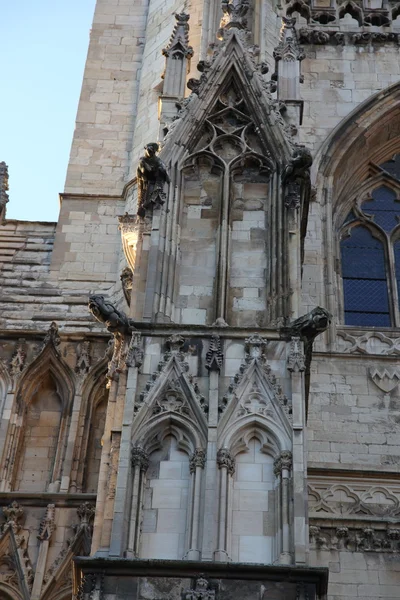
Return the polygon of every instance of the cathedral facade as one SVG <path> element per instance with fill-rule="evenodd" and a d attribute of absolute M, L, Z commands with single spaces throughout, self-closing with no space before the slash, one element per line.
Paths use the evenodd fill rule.
<path fill-rule="evenodd" d="M 58 223 L 7 220 L 8 178 L 6 163 L 0 163 L 0 472 L 0 599 L 8 600 L 394 600 L 399 597 L 400 572 L 400 61 L 400 6 L 392 0 L 186 0 L 97 0 L 70 158 Z"/>

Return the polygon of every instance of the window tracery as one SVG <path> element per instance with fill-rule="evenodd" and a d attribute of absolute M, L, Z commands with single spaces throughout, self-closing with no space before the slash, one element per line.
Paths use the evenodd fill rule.
<path fill-rule="evenodd" d="M 340 234 L 340 245 L 344 324 L 356 326 L 398 327 L 400 323 L 399 293 L 400 277 L 400 154 L 378 167 L 379 174 L 369 192 L 360 195 L 345 218 Z"/>

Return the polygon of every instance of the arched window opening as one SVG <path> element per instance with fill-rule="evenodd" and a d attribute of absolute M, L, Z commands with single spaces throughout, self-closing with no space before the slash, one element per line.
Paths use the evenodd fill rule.
<path fill-rule="evenodd" d="M 340 247 L 341 255 L 341 269 L 343 292 L 344 324 L 353 326 L 394 327 L 400 326 L 399 294 L 400 284 L 400 245 L 399 234 L 400 212 L 400 194 L 395 180 L 400 180 L 400 155 L 396 155 L 390 160 L 380 165 L 381 177 L 384 177 L 385 183 L 376 187 L 366 196 L 359 197 L 349 212 L 342 226 Z"/>
<path fill-rule="evenodd" d="M 62 413 L 62 402 L 51 374 L 47 374 L 42 379 L 39 387 L 27 408 L 24 423 L 24 434 L 15 486 L 15 491 L 26 491 L 39 492 L 46 491 L 48 485 L 52 480 L 59 436 Z"/>
<path fill-rule="evenodd" d="M 107 408 L 107 402 L 108 394 L 104 389 L 104 392 L 98 401 L 93 412 L 92 420 L 90 424 L 90 431 L 86 457 L 85 474 L 85 478 L 83 488 L 86 493 L 96 493 L 97 489 L 100 466 L 102 447 L 101 443 L 104 432 Z"/>
<path fill-rule="evenodd" d="M 248 443 L 248 450 L 236 455 L 236 467 L 233 481 L 231 532 L 231 550 L 230 554 L 233 561 L 259 563 L 272 563 L 275 557 L 274 540 L 276 532 L 275 513 L 275 499 L 274 492 L 275 482 L 273 457 L 263 452 L 261 442 L 254 436 Z"/>
<path fill-rule="evenodd" d="M 144 488 L 142 529 L 140 549 L 140 557 L 145 558 L 182 559 L 187 549 L 188 507 L 188 500 L 190 483 L 189 460 L 189 455 L 178 447 L 178 442 L 174 436 L 168 435 L 163 439 L 161 448 L 150 454 L 146 480 Z"/>
<path fill-rule="evenodd" d="M 345 324 L 359 326 L 390 326 L 390 320 L 384 247 L 381 241 L 373 236 L 370 230 L 361 226 L 356 226 L 351 228 L 346 238 L 342 240 L 341 245 Z"/>

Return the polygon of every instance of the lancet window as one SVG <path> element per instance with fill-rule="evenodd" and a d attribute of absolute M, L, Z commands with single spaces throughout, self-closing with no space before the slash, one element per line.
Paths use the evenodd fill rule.
<path fill-rule="evenodd" d="M 347 216 L 340 232 L 341 268 L 343 291 L 343 305 L 344 321 L 345 325 L 383 327 L 400 326 L 399 291 L 400 287 L 400 154 L 380 166 L 380 176 L 374 185 L 356 200 Z"/>
<path fill-rule="evenodd" d="M 39 492 L 46 491 L 48 484 L 52 481 L 57 451 L 62 415 L 62 402 L 55 383 L 51 375 L 47 374 L 42 380 L 40 386 L 27 407 L 25 419 L 23 440 L 19 454 L 19 464 L 14 489 L 22 491 L 26 490 Z"/>

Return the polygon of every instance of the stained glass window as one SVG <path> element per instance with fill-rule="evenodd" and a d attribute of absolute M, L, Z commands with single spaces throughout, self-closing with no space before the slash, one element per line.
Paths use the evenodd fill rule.
<path fill-rule="evenodd" d="M 370 231 L 366 227 L 358 226 L 350 229 L 350 236 L 345 238 L 341 243 L 343 284 L 345 312 L 345 324 L 349 325 L 364 326 L 370 325 L 390 327 L 390 320 L 384 248 L 381 241 L 373 237 Z"/>

